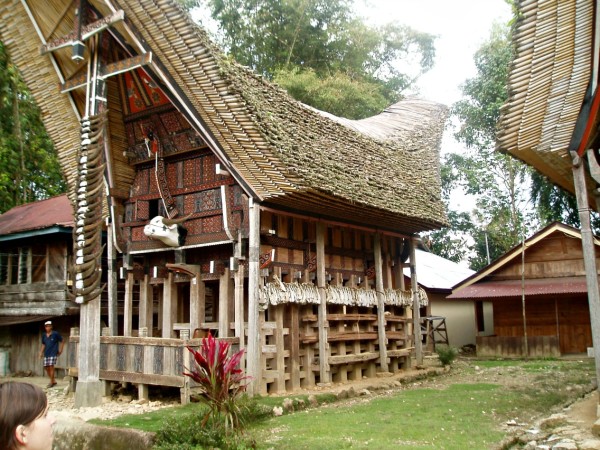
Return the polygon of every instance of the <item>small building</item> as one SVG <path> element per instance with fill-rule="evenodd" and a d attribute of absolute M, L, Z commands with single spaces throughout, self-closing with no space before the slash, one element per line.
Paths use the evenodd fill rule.
<path fill-rule="evenodd" d="M 417 283 L 426 292 L 428 301 L 426 306 L 421 309 L 421 317 L 424 342 L 428 350 L 434 350 L 435 343 L 442 343 L 446 338 L 448 345 L 459 348 L 468 345 L 474 345 L 476 337 L 478 331 L 476 317 L 477 310 L 472 301 L 449 301 L 445 298 L 452 293 L 452 287 L 471 275 L 474 271 L 454 262 L 423 249 L 416 248 Z M 485 302 L 482 306 L 487 314 L 491 314 L 491 305 Z M 410 284 L 410 268 L 404 268 L 404 274 Z M 486 330 L 479 330 L 480 333 Z M 483 310 L 479 313 L 484 314 Z"/>
<path fill-rule="evenodd" d="M 455 286 L 448 299 L 454 301 L 469 301 L 477 305 L 489 301 L 493 306 L 493 334 L 489 336 L 479 334 L 477 338 L 477 356 L 524 356 L 547 357 L 586 352 L 593 345 L 580 231 L 560 223 L 553 223 L 535 234 L 487 266 Z M 600 241 L 594 240 L 597 252 Z M 477 327 L 488 327 L 489 323 L 481 324 Z"/>
<path fill-rule="evenodd" d="M 38 356 L 44 320 L 52 319 L 56 330 L 68 339 L 70 328 L 79 324 L 79 306 L 71 302 L 67 295 L 68 269 L 72 252 L 73 215 L 71 205 L 66 195 L 15 207 L 0 216 L 0 346 L 9 356 L 3 372 L 30 372 L 36 375 L 43 375 L 43 368 Z M 59 359 L 58 365 L 66 368 L 66 351 Z"/>

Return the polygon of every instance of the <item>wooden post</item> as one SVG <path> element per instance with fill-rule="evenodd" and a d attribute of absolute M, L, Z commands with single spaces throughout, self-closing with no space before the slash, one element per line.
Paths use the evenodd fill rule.
<path fill-rule="evenodd" d="M 377 300 L 378 304 L 377 309 L 378 337 L 380 366 L 382 372 L 388 372 L 387 349 L 385 310 L 385 300 L 383 280 L 383 272 L 382 267 L 383 261 L 381 251 L 381 237 L 379 233 L 375 233 L 374 240 L 374 249 L 376 286 Z"/>
<path fill-rule="evenodd" d="M 205 284 L 200 275 L 200 270 L 198 270 L 197 275 L 190 280 L 190 332 L 192 337 L 193 337 L 195 330 L 201 327 L 201 325 L 205 320 Z"/>
<path fill-rule="evenodd" d="M 125 286 L 124 311 L 124 325 L 123 336 L 132 336 L 132 319 L 133 299 L 134 277 L 132 271 L 127 271 Z"/>
<path fill-rule="evenodd" d="M 100 318 L 100 295 L 94 299 L 81 305 L 80 310 L 80 337 L 78 365 L 78 378 L 75 396 L 75 408 L 97 406 L 101 404 L 104 385 L 99 378 L 100 350 L 100 337 L 101 333 Z"/>
<path fill-rule="evenodd" d="M 162 338 L 170 338 L 174 337 L 173 323 L 177 312 L 177 300 L 176 287 L 173 278 L 173 273 L 169 271 L 167 279 L 165 279 L 163 286 L 163 306 L 162 329 Z"/>
<path fill-rule="evenodd" d="M 585 170 L 583 162 L 575 152 L 571 152 L 573 159 L 573 172 L 575 189 L 581 227 L 582 245 L 588 295 L 588 305 L 590 312 L 591 329 L 594 352 L 596 375 L 597 380 L 600 382 L 600 298 L 596 264 L 596 249 L 590 223 L 590 215 L 585 178 Z M 600 392 L 600 383 L 597 388 Z"/>
<path fill-rule="evenodd" d="M 320 296 L 320 301 L 318 311 L 319 352 L 320 383 L 330 383 L 329 349 L 328 338 L 328 329 L 326 295 L 325 289 L 326 283 L 325 250 L 325 238 L 326 226 L 322 222 L 318 222 L 316 228 L 317 232 L 316 237 L 317 271 L 317 285 Z"/>
<path fill-rule="evenodd" d="M 235 302 L 234 306 L 235 310 L 234 314 L 235 330 L 235 336 L 239 338 L 239 348 L 241 349 L 245 348 L 245 344 L 244 309 L 244 279 L 245 265 L 239 264 L 234 280 L 235 284 Z"/>
<path fill-rule="evenodd" d="M 420 307 L 418 286 L 416 268 L 416 251 L 415 253 L 416 241 L 415 237 L 409 240 L 410 252 L 410 262 L 411 282 L 413 305 L 413 329 L 415 353 L 417 365 L 423 365 L 422 342 L 420 321 Z"/>
<path fill-rule="evenodd" d="M 247 375 L 252 377 L 248 387 L 248 392 L 250 396 L 257 395 L 260 391 L 260 387 L 262 375 L 260 362 L 261 358 L 260 333 L 259 312 L 259 291 L 260 271 L 259 266 L 260 244 L 260 209 L 259 204 L 250 199 L 249 203 L 249 249 L 248 266 L 249 270 L 248 279 L 248 333 L 246 358 L 247 366 Z"/>
<path fill-rule="evenodd" d="M 219 283 L 219 298 L 218 321 L 218 337 L 227 337 L 229 334 L 229 310 L 230 288 L 230 283 L 231 277 L 229 268 L 225 268 L 224 273 L 220 276 Z"/>
<path fill-rule="evenodd" d="M 108 304 L 108 326 L 110 329 L 112 337 L 118 335 L 118 302 L 117 285 L 116 260 L 113 232 L 113 229 L 109 218 L 107 221 L 107 252 L 108 278 L 107 282 Z"/>
<path fill-rule="evenodd" d="M 153 317 L 153 289 L 149 282 L 149 275 L 146 274 L 140 284 L 139 313 L 139 328 L 147 327 L 148 333 L 147 337 L 152 337 Z"/>

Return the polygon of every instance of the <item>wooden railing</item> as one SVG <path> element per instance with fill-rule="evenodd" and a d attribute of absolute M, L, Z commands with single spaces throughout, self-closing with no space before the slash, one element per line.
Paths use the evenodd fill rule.
<path fill-rule="evenodd" d="M 189 378 L 183 375 L 184 370 L 191 366 L 191 354 L 186 347 L 199 348 L 203 339 L 190 339 L 186 340 L 165 338 L 145 337 L 100 336 L 100 357 L 99 378 L 104 381 L 125 382 L 141 385 L 153 385 L 179 387 L 182 391 L 182 402 L 189 394 L 189 388 L 194 385 Z M 69 341 L 68 356 L 68 374 L 73 377 L 78 377 L 78 368 L 77 366 L 80 336 L 71 336 Z M 232 351 L 237 351 L 239 338 L 228 338 L 218 339 L 232 344 Z"/>

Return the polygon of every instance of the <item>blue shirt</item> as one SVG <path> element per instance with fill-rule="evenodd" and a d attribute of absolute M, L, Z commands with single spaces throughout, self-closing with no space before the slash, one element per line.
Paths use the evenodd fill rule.
<path fill-rule="evenodd" d="M 62 342 L 63 338 L 58 332 L 53 330 L 48 337 L 45 331 L 42 336 L 42 343 L 45 347 L 44 352 L 44 357 L 53 357 L 58 355 L 59 347 L 59 342 Z"/>

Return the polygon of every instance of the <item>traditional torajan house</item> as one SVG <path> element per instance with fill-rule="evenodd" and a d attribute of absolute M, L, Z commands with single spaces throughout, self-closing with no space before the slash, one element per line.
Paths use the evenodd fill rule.
<path fill-rule="evenodd" d="M 564 354 L 585 353 L 592 344 L 592 338 L 585 272 L 580 231 L 560 223 L 553 223 L 533 235 L 487 266 L 455 286 L 447 300 L 478 303 L 491 302 L 493 306 L 493 334 L 488 336 L 479 333 L 477 339 L 477 356 L 514 357 L 556 357 Z M 594 246 L 600 246 L 600 241 L 594 240 Z"/>
<path fill-rule="evenodd" d="M 420 346 L 413 343 L 411 307 L 427 300 L 415 283 L 410 291 L 399 290 L 403 264 L 409 261 L 415 278 L 414 240 L 418 233 L 446 224 L 440 188 L 438 151 L 446 113 L 444 106 L 416 99 L 406 99 L 373 118 L 353 122 L 322 113 L 293 100 L 283 91 L 225 56 L 173 0 L 122 2 L 107 0 L 0 0 L 0 36 L 40 106 L 47 129 L 57 148 L 69 186 L 76 222 L 72 300 L 81 304 L 80 337 L 71 336 L 70 356 L 71 374 L 77 378 L 76 405 L 98 403 L 105 380 L 138 383 L 140 396 L 147 396 L 148 385 L 179 386 L 186 400 L 190 382 L 180 373 L 190 360 L 185 345 L 199 345 L 198 338 L 208 330 L 246 350 L 246 369 L 251 378 L 250 393 L 277 392 L 339 380 L 355 379 L 408 367 L 412 353 L 421 359 Z M 96 266 L 101 249 L 98 236 L 106 220 L 109 226 L 109 324 L 100 338 L 99 297 L 104 288 Z M 123 336 L 116 336 L 114 287 L 117 274 L 125 279 Z"/>

